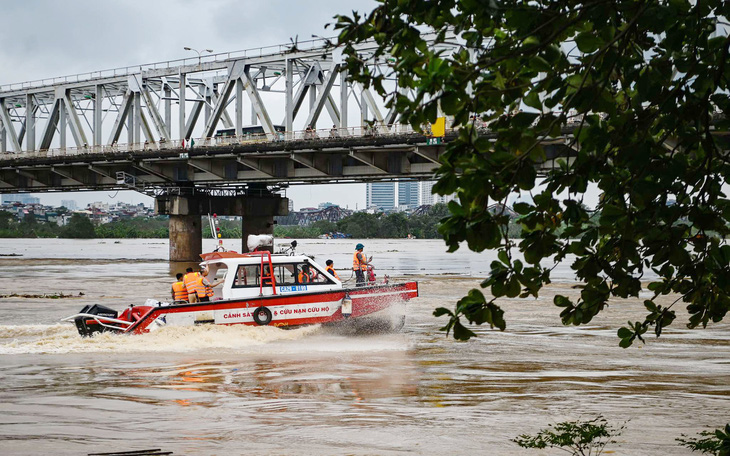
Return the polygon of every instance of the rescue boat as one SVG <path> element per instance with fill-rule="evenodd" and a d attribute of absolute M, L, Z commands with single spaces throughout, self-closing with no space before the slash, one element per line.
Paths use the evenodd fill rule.
<path fill-rule="evenodd" d="M 307 255 L 278 254 L 262 251 L 242 254 L 228 251 L 219 251 L 201 255 L 201 266 L 209 269 L 208 277 L 214 285 L 214 294 L 208 302 L 167 302 L 148 299 L 143 305 L 132 305 L 120 312 L 98 304 L 86 306 L 78 313 L 61 320 L 75 323 L 80 336 L 89 336 L 102 332 L 133 334 L 145 333 L 167 326 L 187 326 L 207 324 L 224 325 L 249 325 L 285 327 L 319 324 L 330 325 L 343 328 L 370 328 L 399 330 L 405 320 L 405 302 L 418 296 L 418 282 L 389 283 L 387 277 L 378 284 L 371 270 L 365 286 L 346 285 Z"/>

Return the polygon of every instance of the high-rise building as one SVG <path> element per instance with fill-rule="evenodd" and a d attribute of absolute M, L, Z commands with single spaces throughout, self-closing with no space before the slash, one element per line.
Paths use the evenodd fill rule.
<path fill-rule="evenodd" d="M 440 203 L 447 203 L 451 201 L 456 199 L 456 194 L 444 195 L 433 194 L 432 191 L 436 181 L 422 181 L 421 184 L 420 197 L 421 195 L 420 204 L 423 205 L 432 205 Z"/>
<path fill-rule="evenodd" d="M 366 207 L 369 208 L 374 206 L 381 210 L 391 210 L 395 208 L 396 202 L 395 183 L 391 182 L 377 182 L 373 183 L 367 183 L 366 188 Z"/>
<path fill-rule="evenodd" d="M 434 198 L 439 195 L 432 195 L 432 191 L 435 181 L 421 181 L 421 192 L 420 205 L 434 205 Z"/>
<path fill-rule="evenodd" d="M 22 204 L 40 204 L 40 198 L 33 197 L 29 194 L 3 194 L 2 197 L 2 203 L 14 202 L 18 202 Z"/>
<path fill-rule="evenodd" d="M 419 206 L 419 182 L 415 181 L 402 181 L 398 183 L 398 207 L 405 209 L 412 209 Z"/>
<path fill-rule="evenodd" d="M 62 200 L 60 205 L 71 211 L 75 211 L 78 207 L 76 201 L 74 200 Z"/>

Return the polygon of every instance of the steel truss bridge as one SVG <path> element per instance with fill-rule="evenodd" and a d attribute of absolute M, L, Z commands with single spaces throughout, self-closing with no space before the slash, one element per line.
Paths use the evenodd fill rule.
<path fill-rule="evenodd" d="M 152 195 L 205 193 L 240 194 L 251 186 L 276 188 L 294 184 L 431 178 L 445 146 L 429 143 L 429 138 L 400 123 L 394 111 L 385 112 L 383 100 L 364 87 L 349 83 L 336 48 L 328 47 L 326 39 L 294 44 L 212 55 L 0 86 L 0 193 L 132 189 Z M 387 72 L 387 62 L 371 60 L 372 72 Z M 371 50 L 364 46 L 359 51 L 366 60 Z"/>
<path fill-rule="evenodd" d="M 318 221 L 323 221 L 336 222 L 348 216 L 352 215 L 354 211 L 341 208 L 337 206 L 331 206 L 320 210 L 305 212 L 291 212 L 286 216 L 278 217 L 277 222 L 281 225 L 292 225 L 307 226 Z"/>

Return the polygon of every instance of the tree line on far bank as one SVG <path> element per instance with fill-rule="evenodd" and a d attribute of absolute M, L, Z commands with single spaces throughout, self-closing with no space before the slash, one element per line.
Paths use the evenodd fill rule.
<path fill-rule="evenodd" d="M 417 215 L 410 215 L 403 213 L 356 213 L 337 222 L 321 221 L 315 222 L 308 226 L 288 226 L 276 225 L 274 232 L 275 237 L 307 239 L 331 233 L 342 233 L 359 239 L 378 238 L 405 238 L 410 235 L 420 239 L 432 239 L 441 238 L 438 229 L 440 220 L 448 215 L 448 207 L 444 204 L 436 204 L 423 214 Z M 33 214 L 28 214 L 21 221 L 7 211 L 0 211 L 0 237 L 7 238 L 169 238 L 168 217 L 164 216 L 127 219 L 96 225 L 88 218 L 80 214 L 73 214 L 67 225 L 62 226 L 37 220 Z M 237 221 L 219 220 L 222 237 L 228 239 L 242 238 L 241 223 Z M 519 237 L 520 233 L 519 223 L 512 221 L 508 228 L 512 236 Z M 206 218 L 203 218 L 203 238 L 212 238 Z"/>

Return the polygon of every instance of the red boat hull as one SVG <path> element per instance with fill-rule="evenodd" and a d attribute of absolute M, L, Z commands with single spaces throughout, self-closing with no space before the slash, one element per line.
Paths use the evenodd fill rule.
<path fill-rule="evenodd" d="M 228 325 L 238 324 L 286 327 L 323 323 L 335 323 L 345 320 L 352 320 L 379 313 L 397 303 L 409 300 L 418 296 L 418 282 L 407 282 L 399 284 L 352 288 L 326 292 L 268 296 L 251 299 L 221 300 L 209 302 L 147 308 L 145 313 L 133 324 L 121 332 L 130 333 L 144 333 L 163 325 L 186 325 L 210 323 Z M 347 294 L 352 301 L 351 315 L 343 315 L 341 305 Z"/>

